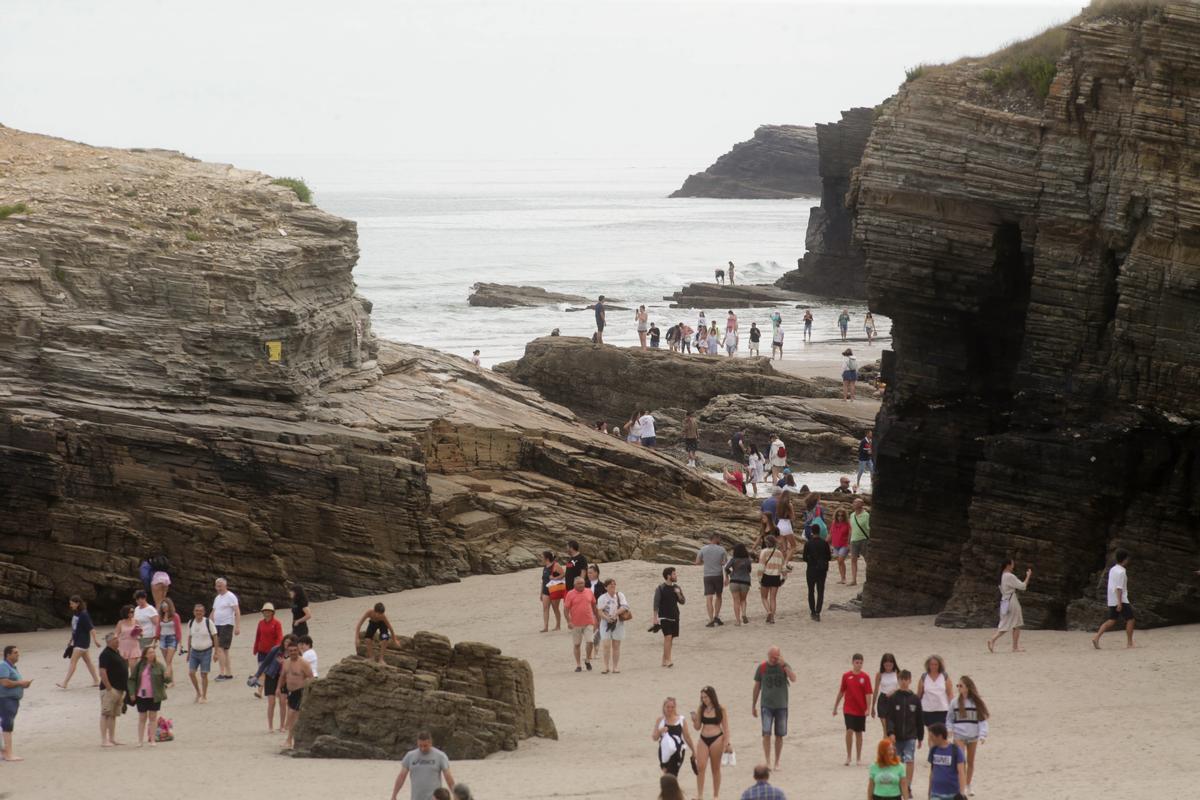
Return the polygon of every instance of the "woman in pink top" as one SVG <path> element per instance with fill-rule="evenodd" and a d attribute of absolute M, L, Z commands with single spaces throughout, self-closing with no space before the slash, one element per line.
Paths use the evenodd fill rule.
<path fill-rule="evenodd" d="M 173 685 L 173 658 L 183 639 L 181 620 L 172 601 L 168 598 L 162 601 L 158 606 L 159 614 L 155 633 L 159 646 L 162 650 L 167 686 Z"/>
<path fill-rule="evenodd" d="M 830 527 L 830 546 L 834 556 L 836 557 L 840 574 L 839 584 L 846 584 L 846 572 L 845 559 L 849 552 L 849 546 L 850 528 L 847 513 L 844 509 L 840 508 L 834 513 L 834 519 Z"/>
<path fill-rule="evenodd" d="M 121 608 L 120 618 L 115 627 L 115 633 L 118 638 L 118 646 L 121 656 L 126 659 L 131 670 L 141 655 L 140 641 L 141 631 L 134 618 L 134 606 L 126 605 Z"/>

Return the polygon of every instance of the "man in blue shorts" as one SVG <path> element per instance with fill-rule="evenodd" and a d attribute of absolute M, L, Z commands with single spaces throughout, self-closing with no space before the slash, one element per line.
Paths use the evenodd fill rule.
<path fill-rule="evenodd" d="M 783 658 L 779 646 L 771 646 L 768 651 L 767 659 L 756 668 L 752 704 L 752 714 L 757 717 L 760 711 L 759 703 L 761 695 L 761 715 L 764 758 L 770 765 L 771 753 L 771 737 L 774 733 L 774 768 L 778 770 L 784 737 L 787 735 L 788 705 L 788 683 L 796 681 L 796 675 Z"/>

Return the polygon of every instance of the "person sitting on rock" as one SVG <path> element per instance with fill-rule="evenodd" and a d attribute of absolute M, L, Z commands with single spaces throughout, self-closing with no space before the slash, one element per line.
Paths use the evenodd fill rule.
<path fill-rule="evenodd" d="M 367 610 L 360 618 L 355 629 L 356 647 L 359 639 L 365 640 L 366 657 L 370 660 L 374 659 L 380 663 L 384 663 L 384 651 L 396 635 L 391 623 L 385 613 L 385 607 L 383 603 L 376 603 L 372 608 Z M 364 621 L 369 622 L 366 631 L 362 633 L 361 629 Z"/>

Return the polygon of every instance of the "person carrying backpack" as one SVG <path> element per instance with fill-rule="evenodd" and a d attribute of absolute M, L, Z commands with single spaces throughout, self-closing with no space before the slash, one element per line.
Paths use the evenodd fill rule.
<path fill-rule="evenodd" d="M 858 368 L 857 361 L 853 354 L 851 349 L 847 348 L 842 354 L 844 358 L 842 375 L 843 385 L 843 399 L 848 402 L 853 402 L 855 398 L 855 392 L 858 373 L 857 372 Z"/>

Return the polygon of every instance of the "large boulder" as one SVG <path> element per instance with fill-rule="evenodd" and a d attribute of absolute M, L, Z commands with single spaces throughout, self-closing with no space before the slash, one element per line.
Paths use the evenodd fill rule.
<path fill-rule="evenodd" d="M 385 651 L 385 664 L 366 660 L 361 654 L 345 658 L 306 688 L 301 716 L 294 731 L 297 757 L 399 759 L 415 746 L 417 732 L 430 731 L 436 746 L 453 759 L 478 759 L 500 750 L 515 750 L 520 740 L 534 736 L 558 738 L 548 712 L 535 706 L 532 670 L 526 661 L 504 656 L 496 647 L 474 642 L 451 643 L 445 636 L 420 631 L 413 637 L 398 636 Z"/>
<path fill-rule="evenodd" d="M 1130 586 L 1141 624 L 1200 622 L 1200 470 L 1200 203 L 1200 116 L 1184 111 L 1200 107 L 1200 7 L 1193 2 L 1119 7 L 1099 3 L 1063 29 L 994 55 L 926 70 L 882 107 L 850 194 L 866 256 L 871 307 L 892 317 L 894 354 L 883 361 L 887 392 L 879 419 L 872 557 L 862 611 L 870 616 L 938 613 L 939 625 L 995 625 L 1000 565 L 1007 555 L 1034 569 L 1034 582 L 1022 600 L 1029 626 L 1092 625 L 1103 602 L 1104 576 L 1118 546 L 1131 550 Z M 1050 53 L 1042 69 L 1030 72 L 1020 53 Z"/>
<path fill-rule="evenodd" d="M 778 306 L 789 308 L 803 306 L 806 296 L 768 284 L 725 284 L 698 282 L 686 286 L 663 299 L 670 301 L 670 307 L 674 309 L 768 308 Z"/>
<path fill-rule="evenodd" d="M 225 574 L 246 607 L 284 600 L 288 582 L 303 583 L 313 599 L 389 591 L 538 564 L 540 551 L 574 537 L 596 558 L 683 557 L 701 529 L 739 536 L 754 519 L 750 502 L 665 458 L 591 431 L 570 412 L 521 385 L 441 352 L 377 340 L 370 326 L 370 303 L 357 295 L 351 273 L 358 255 L 355 225 L 309 206 L 265 176 L 170 153 L 100 149 L 0 127 L 0 156 L 5 172 L 0 203 L 25 202 L 28 210 L 0 222 L 0 631 L 60 623 L 70 594 L 81 594 L 99 619 L 108 622 L 137 586 L 139 560 L 163 552 L 174 566 L 172 593 L 180 603 L 211 599 L 212 578 Z"/>
<path fill-rule="evenodd" d="M 577 304 L 589 302 L 589 299 L 579 295 L 551 292 L 539 287 L 529 286 L 518 286 L 481 282 L 473 285 L 468 300 L 469 305 L 488 307 L 529 307 L 565 303 Z"/>

